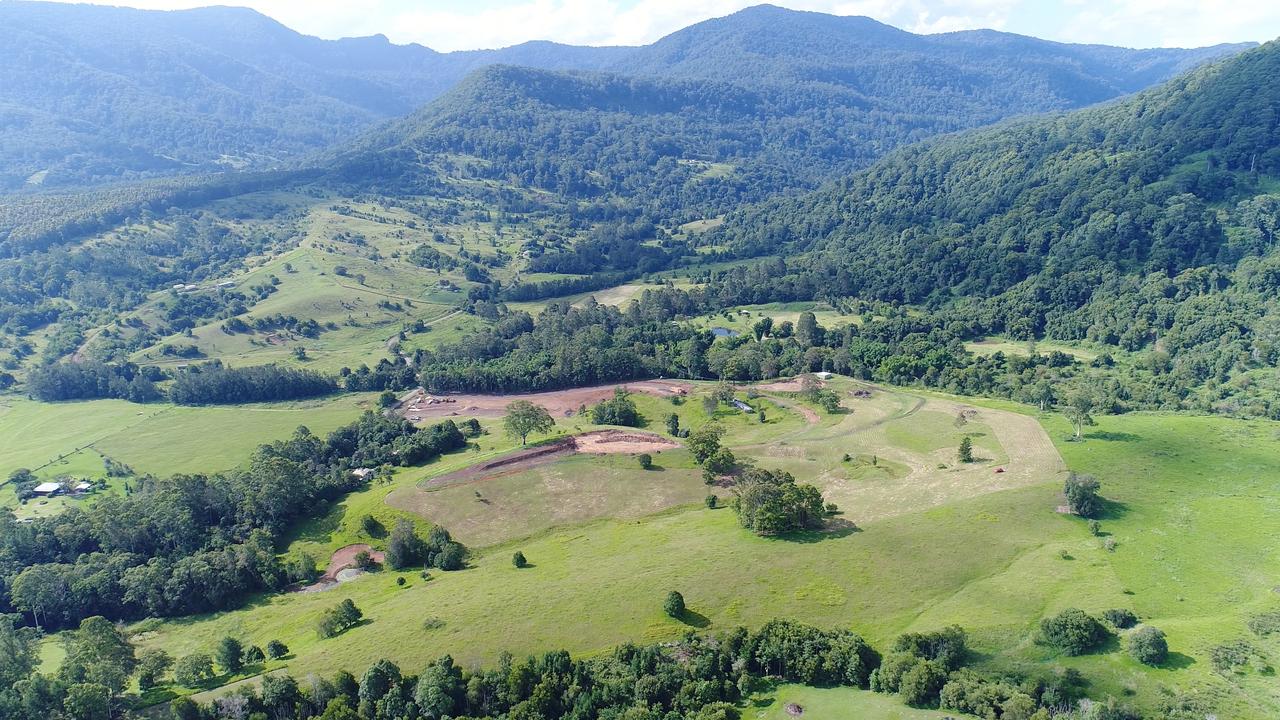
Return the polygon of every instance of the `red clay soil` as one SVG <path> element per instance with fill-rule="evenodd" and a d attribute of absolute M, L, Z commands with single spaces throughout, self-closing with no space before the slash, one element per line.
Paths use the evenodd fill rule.
<path fill-rule="evenodd" d="M 519 450 L 490 461 L 478 464 L 428 480 L 421 486 L 425 489 L 433 489 L 506 476 L 549 463 L 561 457 L 577 453 L 598 454 L 610 454 L 659 452 L 680 447 L 674 441 L 659 435 L 639 431 L 599 430 L 568 437 L 540 446 Z"/>
<path fill-rule="evenodd" d="M 337 585 L 337 575 L 341 570 L 354 567 L 356 555 L 363 551 L 368 553 L 375 562 L 382 563 L 385 557 L 383 552 L 375 550 L 369 545 L 360 543 L 349 545 L 339 549 L 332 554 L 330 561 L 325 571 L 315 584 L 300 588 L 300 592 L 311 592 L 329 589 Z"/>
<path fill-rule="evenodd" d="M 585 405 L 590 405 L 612 397 L 615 387 L 623 387 L 633 392 L 665 397 L 688 394 L 693 388 L 690 384 L 678 381 L 651 380 L 619 384 L 613 384 L 546 392 L 503 395 L 488 395 L 453 393 L 435 394 L 418 391 L 405 398 L 396 409 L 397 413 L 413 421 L 453 417 L 502 417 L 509 403 L 519 400 L 527 400 L 546 408 L 553 417 L 568 417 Z"/>
<path fill-rule="evenodd" d="M 788 380 L 781 380 L 768 383 L 743 386 L 742 389 L 754 389 L 758 391 L 769 392 L 800 392 L 804 389 L 801 377 L 796 377 Z M 818 384 L 820 387 L 826 384 L 819 380 Z"/>

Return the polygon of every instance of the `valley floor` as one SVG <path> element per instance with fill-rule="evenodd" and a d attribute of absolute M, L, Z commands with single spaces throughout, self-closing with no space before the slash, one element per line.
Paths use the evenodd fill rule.
<path fill-rule="evenodd" d="M 874 388 L 869 398 L 852 397 L 853 382 L 837 380 L 845 410 L 833 415 L 799 411 L 804 401 L 775 391 L 750 400 L 765 407 L 767 420 L 721 407 L 714 418 L 727 428 L 725 444 L 763 467 L 782 468 L 819 487 L 841 510 L 826 531 L 763 539 L 740 528 L 731 509 L 707 509 L 701 500 L 711 490 L 727 502 L 730 491 L 707 486 L 685 448 L 654 453 L 654 469 L 642 470 L 631 455 L 575 455 L 460 485 L 434 486 L 431 479 L 504 456 L 516 447 L 491 420 L 473 448 L 420 468 L 400 469 L 391 481 L 352 495 L 297 533 L 288 551 L 320 559 L 351 543 L 382 544 L 360 531 L 362 516 L 372 515 L 388 526 L 401 517 L 447 526 L 474 551 L 468 570 L 456 572 L 374 572 L 325 592 L 264 596 L 245 609 L 196 618 L 140 624 L 135 640 L 144 647 L 163 647 L 175 656 L 209 649 L 226 634 L 257 644 L 280 638 L 294 651 L 281 666 L 296 676 L 362 668 L 385 656 L 411 671 L 446 652 L 465 665 L 492 663 L 503 650 L 520 654 L 560 647 L 587 656 L 626 641 L 664 641 L 692 629 L 714 631 L 786 616 L 824 627 L 852 627 L 883 650 L 898 633 L 960 624 L 968 630 L 982 669 L 1031 675 L 1081 670 L 1094 697 L 1116 696 L 1152 709 L 1169 689 L 1212 701 L 1224 717 L 1261 718 L 1280 712 L 1280 694 L 1267 675 L 1251 671 L 1224 679 L 1209 667 L 1213 646 L 1244 637 L 1247 616 L 1276 607 L 1274 567 L 1280 518 L 1273 481 L 1280 471 L 1276 423 L 1145 413 L 1101 418 L 1082 443 L 1068 442 L 1069 426 L 1058 416 L 1037 417 L 1011 404 Z M 1168 633 L 1173 660 L 1157 669 L 1138 665 L 1115 643 L 1101 653 L 1066 658 L 1032 642 L 1039 619 L 1071 606 L 1094 613 L 1124 607 Z M 1092 537 L 1083 520 L 1058 512 L 1065 469 L 1096 474 L 1108 503 L 1100 537 Z M 710 419 L 697 396 L 710 388 L 696 384 L 687 403 L 637 394 L 637 402 L 652 427 L 673 411 L 688 428 Z M 344 598 L 354 599 L 369 621 L 335 640 L 319 640 L 312 626 L 319 614 Z M 682 592 L 692 612 L 681 623 L 664 615 L 661 600 L 670 589 Z M 541 441 L 595 429 L 585 418 L 571 417 Z M 975 443 L 976 463 L 956 463 L 954 448 L 965 434 Z M 844 691 L 798 690 L 819 708 Z M 1262 655 L 1277 658 L 1275 640 L 1252 638 Z M 935 717 L 897 706 L 894 713 L 856 717 Z M 511 555 L 518 548 L 531 567 L 512 568 Z M 779 717 L 774 706 L 760 707 L 759 717 Z"/>

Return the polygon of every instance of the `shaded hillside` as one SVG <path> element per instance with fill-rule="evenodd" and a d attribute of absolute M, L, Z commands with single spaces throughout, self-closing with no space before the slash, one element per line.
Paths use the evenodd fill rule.
<path fill-rule="evenodd" d="M 870 137 L 853 151 L 836 145 L 828 151 L 857 160 L 881 154 L 891 144 L 1027 112 L 1078 106 L 1136 89 L 1205 58 L 1239 48 L 1136 51 L 1063 45 L 992 32 L 919 37 L 863 18 L 846 18 L 761 7 L 697 25 L 641 48 L 586 48 L 535 41 L 499 50 L 439 53 L 417 45 L 395 46 L 381 36 L 330 41 L 301 35 L 252 10 L 220 7 L 164 12 L 98 6 L 16 1 L 0 4 L 0 138 L 0 190 L 73 184 L 216 169 L 268 167 L 350 137 L 386 119 L 403 115 L 446 92 L 469 72 L 495 62 L 552 69 L 603 70 L 654 77 L 748 82 L 749 87 L 806 85 L 799 109 L 769 109 L 825 128 L 818 134 L 860 130 L 880 123 L 880 113 L 890 113 L 891 138 Z M 847 107 L 864 113 L 856 123 L 840 116 Z M 815 115 L 817 108 L 834 108 L 835 118 Z"/>
<path fill-rule="evenodd" d="M 417 45 L 393 45 L 383 36 L 328 41 L 301 35 L 258 13 L 244 8 L 215 7 L 169 12 L 58 3 L 8 2 L 0 4 L 0 128 L 0 190 L 27 185 L 60 185 L 203 169 L 261 167 L 341 140 L 384 119 L 404 114 L 439 95 L 471 70 L 499 59 L 553 67 L 593 67 L 613 56 L 612 49 L 582 49 L 536 42 L 499 51 L 441 54 Z"/>

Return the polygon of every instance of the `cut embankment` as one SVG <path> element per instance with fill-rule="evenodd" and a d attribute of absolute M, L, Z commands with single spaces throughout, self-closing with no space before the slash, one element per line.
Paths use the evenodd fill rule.
<path fill-rule="evenodd" d="M 316 592 L 331 589 L 344 582 L 354 579 L 364 573 L 356 565 L 356 557 L 362 552 L 368 553 L 372 562 L 381 563 L 385 560 L 383 551 L 374 550 L 370 545 L 361 543 L 345 546 L 335 551 L 332 555 L 325 571 L 315 583 L 300 588 L 298 592 Z"/>

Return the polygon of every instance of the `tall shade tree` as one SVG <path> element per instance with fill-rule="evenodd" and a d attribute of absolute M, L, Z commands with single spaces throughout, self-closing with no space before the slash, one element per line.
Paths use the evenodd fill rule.
<path fill-rule="evenodd" d="M 0 686 L 9 687 L 18 681 L 27 677 L 35 669 L 38 659 L 39 632 L 31 627 L 17 627 L 18 615 L 0 615 Z"/>
<path fill-rule="evenodd" d="M 1074 440 L 1078 441 L 1082 440 L 1083 428 L 1095 424 L 1092 414 L 1097 401 L 1091 393 L 1081 390 L 1077 390 L 1069 395 L 1064 411 L 1073 428 Z"/>
<path fill-rule="evenodd" d="M 522 445 L 526 444 L 528 435 L 535 432 L 542 433 L 549 432 L 555 425 L 554 420 L 546 409 L 529 401 L 521 400 L 507 404 L 503 427 L 509 436 L 519 438 Z"/>
<path fill-rule="evenodd" d="M 122 692 L 137 663 L 135 650 L 123 633 L 117 626 L 101 616 L 93 616 L 82 621 L 79 628 L 67 637 L 67 654 L 60 671 L 61 677 L 68 682 L 96 684 L 108 688 L 114 695 Z"/>

